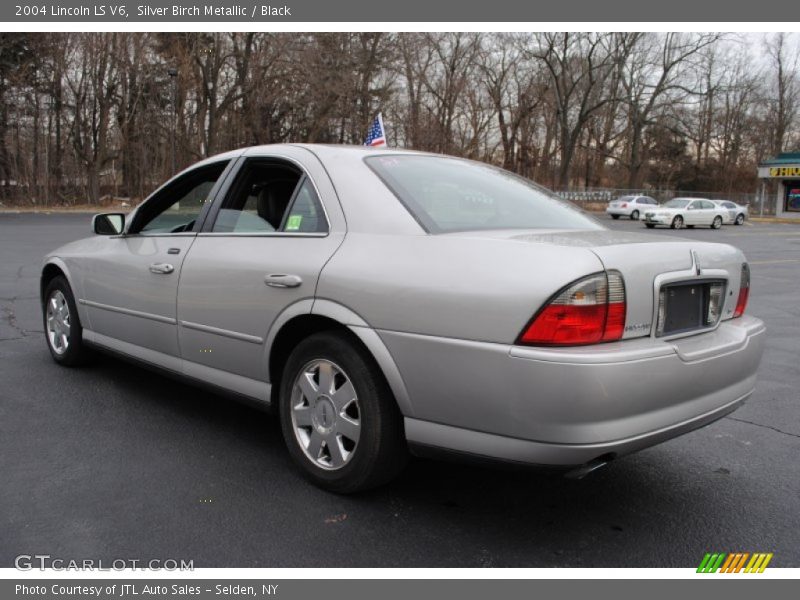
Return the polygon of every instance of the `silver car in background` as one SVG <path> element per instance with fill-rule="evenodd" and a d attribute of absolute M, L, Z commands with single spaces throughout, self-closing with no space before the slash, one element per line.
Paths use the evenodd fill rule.
<path fill-rule="evenodd" d="M 724 213 L 724 224 L 742 225 L 749 216 L 749 207 L 746 205 L 740 205 L 728 200 L 715 200 L 714 202 Z"/>
<path fill-rule="evenodd" d="M 646 211 L 641 218 L 647 228 L 654 228 L 658 226 L 665 226 L 674 229 L 680 229 L 684 227 L 691 228 L 698 226 L 706 226 L 712 229 L 718 229 L 722 226 L 725 216 L 725 211 L 711 200 L 702 198 L 674 198 L 655 209 Z"/>
<path fill-rule="evenodd" d="M 111 352 L 276 409 L 290 455 L 305 475 L 320 486 L 339 492 L 354 492 L 387 482 L 402 468 L 409 450 L 419 456 L 447 453 L 528 464 L 558 466 L 581 474 L 613 459 L 701 427 L 733 411 L 752 394 L 766 336 L 763 322 L 745 313 L 750 287 L 749 269 L 743 253 L 729 245 L 611 231 L 530 181 L 482 163 L 409 151 L 311 145 L 277 145 L 243 149 L 204 160 L 168 181 L 130 214 L 105 214 L 94 217 L 94 236 L 62 246 L 46 257 L 40 281 L 46 343 L 55 361 L 68 367 L 85 361 L 90 348 Z"/>
<path fill-rule="evenodd" d="M 605 213 L 617 220 L 620 216 L 624 216 L 634 220 L 639 220 L 641 215 L 647 210 L 651 210 L 659 205 L 656 200 L 648 196 L 629 195 L 631 196 L 623 196 L 609 203 Z"/>

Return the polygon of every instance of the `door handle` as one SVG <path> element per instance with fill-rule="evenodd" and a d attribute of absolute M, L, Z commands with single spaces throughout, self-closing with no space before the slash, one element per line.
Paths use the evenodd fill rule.
<path fill-rule="evenodd" d="M 299 287 L 303 281 L 300 276 L 289 274 L 269 274 L 265 276 L 265 284 L 271 287 L 284 288 L 290 288 Z"/>
<path fill-rule="evenodd" d="M 155 263 L 150 265 L 149 269 L 151 273 L 158 274 L 171 274 L 174 270 L 174 266 L 170 264 L 164 263 Z"/>

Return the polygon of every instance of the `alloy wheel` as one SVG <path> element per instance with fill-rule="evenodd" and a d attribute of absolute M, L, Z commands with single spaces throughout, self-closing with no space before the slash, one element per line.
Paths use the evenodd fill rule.
<path fill-rule="evenodd" d="M 326 359 L 315 359 L 306 364 L 296 377 L 292 390 L 291 403 L 291 421 L 296 440 L 309 460 L 317 466 L 327 470 L 337 470 L 349 463 L 356 452 L 361 431 L 361 414 L 357 395 L 350 378 L 341 367 Z"/>
<path fill-rule="evenodd" d="M 49 344 L 55 353 L 60 356 L 67 352 L 70 342 L 71 321 L 70 316 L 69 306 L 65 297 L 61 290 L 55 290 L 48 300 L 46 312 L 47 332 Z"/>

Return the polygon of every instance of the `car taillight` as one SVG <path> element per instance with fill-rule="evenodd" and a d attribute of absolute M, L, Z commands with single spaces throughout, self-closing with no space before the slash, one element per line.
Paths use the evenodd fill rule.
<path fill-rule="evenodd" d="M 582 345 L 617 340 L 621 338 L 624 332 L 626 313 L 625 287 L 621 274 L 615 271 L 609 271 L 590 276 L 573 283 L 556 295 L 535 317 L 518 338 L 517 343 L 528 345 Z"/>
<path fill-rule="evenodd" d="M 740 288 L 736 306 L 734 311 L 733 318 L 740 317 L 745 311 L 749 297 L 750 281 L 750 276 L 749 267 L 747 263 L 742 264 Z"/>
<path fill-rule="evenodd" d="M 622 208 L 626 208 L 627 207 L 627 203 L 622 203 L 621 206 Z"/>

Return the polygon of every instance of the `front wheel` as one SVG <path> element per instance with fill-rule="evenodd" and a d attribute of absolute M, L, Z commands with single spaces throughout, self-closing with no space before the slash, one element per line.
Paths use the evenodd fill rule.
<path fill-rule="evenodd" d="M 675 216 L 671 224 L 671 228 L 674 229 L 680 229 L 682 228 L 684 223 L 683 218 L 679 215 Z"/>
<path fill-rule="evenodd" d="M 719 229 L 722 227 L 723 221 L 721 217 L 720 216 L 716 216 L 713 220 L 711 226 L 712 229 Z"/>
<path fill-rule="evenodd" d="M 46 287 L 44 295 L 43 316 L 44 331 L 49 351 L 56 362 L 65 366 L 75 366 L 85 363 L 89 355 L 89 351 L 82 342 L 82 327 L 72 292 L 68 282 L 64 277 L 59 275 L 53 278 Z"/>
<path fill-rule="evenodd" d="M 630 218 L 630 219 L 635 221 L 639 220 L 640 214 L 638 210 L 635 210 L 631 213 Z"/>
<path fill-rule="evenodd" d="M 390 481 L 404 466 L 407 456 L 402 417 L 389 387 L 373 358 L 365 349 L 344 335 L 333 332 L 322 332 L 306 338 L 292 352 L 283 371 L 279 400 L 279 408 L 282 431 L 291 457 L 307 477 L 318 486 L 339 493 L 352 493 L 372 488 Z"/>
<path fill-rule="evenodd" d="M 744 214 L 738 214 L 734 222 L 735 225 L 739 226 L 743 225 L 743 224 L 745 220 Z"/>

